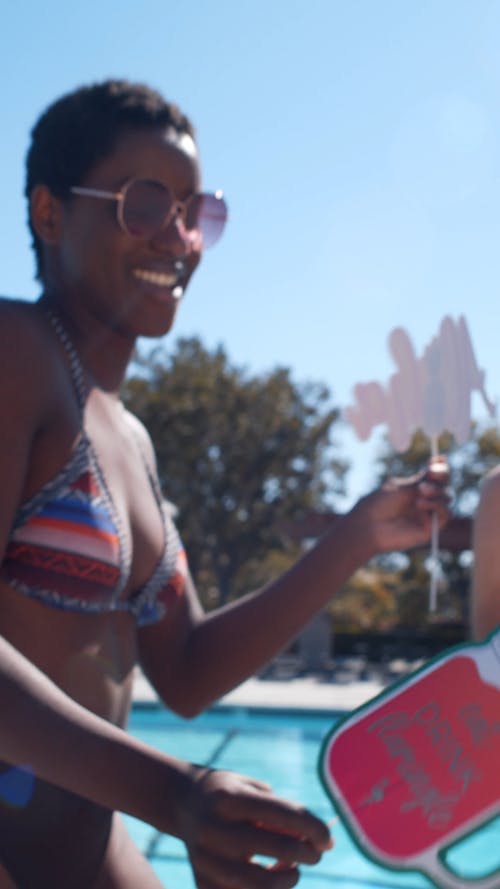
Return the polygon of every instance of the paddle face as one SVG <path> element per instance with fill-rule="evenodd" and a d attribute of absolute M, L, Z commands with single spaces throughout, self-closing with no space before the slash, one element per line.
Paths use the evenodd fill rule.
<path fill-rule="evenodd" d="M 319 765 L 321 778 L 339 813 L 362 849 L 379 863 L 398 868 L 416 868 L 437 878 L 433 870 L 446 848 L 500 812 L 500 771 L 498 764 L 500 733 L 500 665 L 491 640 L 486 644 L 461 646 L 442 656 L 357 711 L 335 728 L 324 743 Z"/>

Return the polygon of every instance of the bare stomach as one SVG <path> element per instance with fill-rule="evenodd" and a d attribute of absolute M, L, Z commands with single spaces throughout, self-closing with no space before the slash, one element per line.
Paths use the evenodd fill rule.
<path fill-rule="evenodd" d="M 133 672 L 136 660 L 135 626 L 130 616 L 122 613 L 92 615 L 59 610 L 42 604 L 0 584 L 0 633 L 72 698 L 87 708 L 116 725 L 125 728 L 131 703 Z M 13 772 L 9 764 L 0 762 L 0 861 L 19 888 L 66 887 L 88 889 L 92 886 L 105 852 L 111 826 L 111 812 L 62 789 L 35 778 L 30 788 L 29 773 Z M 1 793 L 2 784 L 12 788 L 7 795 Z"/>

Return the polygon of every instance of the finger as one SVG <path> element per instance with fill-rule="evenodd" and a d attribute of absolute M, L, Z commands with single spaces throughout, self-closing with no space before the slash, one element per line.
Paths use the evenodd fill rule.
<path fill-rule="evenodd" d="M 299 877 L 298 868 L 289 866 L 277 870 L 252 861 L 232 861 L 210 854 L 196 855 L 196 860 L 193 865 L 199 889 L 206 886 L 215 889 L 236 889 L 236 887 L 245 887 L 245 889 L 290 889 L 297 884 Z"/>
<path fill-rule="evenodd" d="M 437 483 L 426 478 L 420 482 L 417 489 L 419 496 L 424 496 L 430 499 L 433 498 L 439 499 L 444 497 L 448 498 L 447 488 L 444 485 Z"/>
<path fill-rule="evenodd" d="M 323 850 L 314 845 L 306 839 L 271 829 L 264 825 L 243 824 L 227 826 L 227 824 L 213 824 L 206 827 L 203 836 L 203 846 L 208 850 L 222 853 L 230 859 L 240 860 L 247 860 L 256 855 L 260 855 L 278 860 L 288 865 L 295 863 L 316 864 L 320 860 Z"/>
<path fill-rule="evenodd" d="M 440 530 L 445 527 L 450 520 L 450 513 L 448 509 L 438 509 L 433 513 L 436 515 L 439 529 Z"/>
<path fill-rule="evenodd" d="M 449 511 L 450 499 L 448 495 L 443 491 L 440 496 L 430 496 L 418 497 L 416 502 L 417 508 L 427 509 L 427 511 L 439 510 L 445 512 Z"/>
<path fill-rule="evenodd" d="M 438 455 L 429 459 L 427 466 L 412 475 L 404 477 L 394 477 L 389 479 L 384 486 L 391 488 L 410 489 L 418 485 L 424 480 L 441 486 L 449 481 L 450 473 L 450 468 L 446 456 L 442 455 Z"/>
<path fill-rule="evenodd" d="M 403 476 L 391 477 L 384 483 L 383 487 L 388 490 L 402 490 L 415 488 L 425 477 L 426 472 L 425 468 L 409 476 Z"/>
<path fill-rule="evenodd" d="M 257 791 L 260 794 L 264 794 L 268 795 L 273 793 L 273 787 L 268 783 L 252 777 L 234 772 L 212 769 L 205 769 L 198 781 L 199 785 L 211 786 L 209 788 L 217 788 L 217 792 L 222 791 L 221 797 L 226 787 L 229 796 L 233 796 L 236 792 L 245 794 L 247 790 Z"/>
<path fill-rule="evenodd" d="M 438 529 L 440 530 L 446 525 L 449 520 L 449 516 L 448 511 L 438 510 L 422 512 L 415 520 L 412 534 L 413 538 L 412 546 L 419 545 L 415 543 L 415 531 L 419 526 L 421 530 L 420 537 L 420 543 L 427 546 L 430 542 L 433 529 L 433 523 L 437 520 Z"/>
<path fill-rule="evenodd" d="M 438 502 L 448 503 L 451 499 L 451 492 L 449 487 L 444 483 L 434 482 L 427 478 L 418 484 L 416 498 L 423 498 L 430 501 L 435 500 Z"/>
<path fill-rule="evenodd" d="M 287 863 L 281 862 L 276 862 L 275 864 L 268 866 L 268 870 L 269 870 L 275 873 L 278 872 L 287 872 L 291 878 L 296 878 L 297 883 L 299 876 L 299 872 L 296 867 Z M 293 882 L 292 885 L 296 885 Z"/>
<path fill-rule="evenodd" d="M 451 500 L 450 493 L 448 489 L 440 485 L 435 485 L 424 480 L 418 487 L 415 500 L 415 506 L 419 509 L 426 508 L 430 510 L 446 507 L 450 504 Z"/>
<path fill-rule="evenodd" d="M 448 493 L 444 488 L 436 492 L 432 490 L 428 490 L 424 485 L 421 485 L 415 500 L 415 506 L 417 510 L 425 511 L 429 511 L 441 509 L 448 509 L 450 502 L 450 497 Z"/>
<path fill-rule="evenodd" d="M 195 874 L 195 881 L 196 889 L 221 889 L 221 885 L 222 886 L 226 887 L 226 883 L 221 884 L 219 881 L 215 882 L 208 880 L 204 878 L 196 878 Z M 234 887 L 231 888 L 234 889 Z"/>
<path fill-rule="evenodd" d="M 219 815 L 235 821 L 244 821 L 259 825 L 267 830 L 300 838 L 321 850 L 329 849 L 331 840 L 329 831 L 325 823 L 303 807 L 272 796 L 246 794 L 229 796 L 225 795 L 220 797 L 217 811 Z"/>
<path fill-rule="evenodd" d="M 273 789 L 271 785 L 266 782 L 261 781 L 257 779 L 251 778 L 249 777 L 247 780 L 250 786 L 254 787 L 255 789 L 260 790 L 266 793 L 273 793 Z"/>

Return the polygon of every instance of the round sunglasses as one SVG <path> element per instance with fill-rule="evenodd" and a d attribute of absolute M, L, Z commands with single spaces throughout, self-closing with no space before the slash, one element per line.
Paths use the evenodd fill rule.
<path fill-rule="evenodd" d="M 194 247 L 205 248 L 213 246 L 220 237 L 224 229 L 228 213 L 228 208 L 221 191 L 210 193 L 197 193 L 192 195 L 185 201 L 178 201 L 168 187 L 158 181 L 145 179 L 130 179 L 116 192 L 78 186 L 73 186 L 70 190 L 73 194 L 116 201 L 118 225 L 132 237 L 151 238 L 175 218 L 181 221 L 185 233 Z"/>

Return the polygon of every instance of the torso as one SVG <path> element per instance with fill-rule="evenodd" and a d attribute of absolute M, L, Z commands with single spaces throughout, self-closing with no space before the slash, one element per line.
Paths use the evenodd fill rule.
<path fill-rule="evenodd" d="M 136 625 L 134 617 L 125 611 L 91 614 L 57 609 L 24 595 L 3 582 L 0 586 L 0 630 L 5 638 L 42 670 L 65 692 L 84 706 L 117 725 L 125 727 L 131 701 L 132 679 L 136 658 Z M 129 424 L 119 401 L 112 395 L 92 388 L 85 407 L 85 428 L 97 455 L 118 515 L 121 528 L 132 556 L 125 598 L 141 587 L 155 570 L 164 548 L 164 526 L 139 448 L 131 437 Z M 43 782 L 36 782 L 34 796 L 29 805 L 16 811 L 0 804 L 0 859 L 8 863 L 11 851 L 21 847 L 27 850 L 32 842 L 41 849 L 41 833 L 46 828 L 48 846 L 47 863 L 56 856 L 61 864 L 74 853 L 92 869 L 94 860 L 99 859 L 109 826 L 110 813 Z M 47 367 L 52 376 L 53 403 L 47 405 L 46 420 L 34 441 L 22 501 L 27 501 L 65 465 L 81 433 L 77 404 L 65 357 L 51 332 L 47 337 L 47 348 L 58 352 L 57 359 L 47 353 Z"/>

